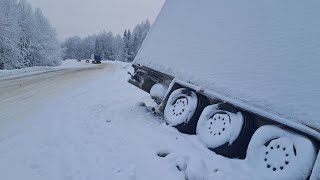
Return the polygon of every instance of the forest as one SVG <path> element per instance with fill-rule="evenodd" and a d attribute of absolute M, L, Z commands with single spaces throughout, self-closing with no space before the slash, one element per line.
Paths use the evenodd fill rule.
<path fill-rule="evenodd" d="M 62 63 L 62 51 L 55 30 L 51 25 L 48 20 L 43 14 L 40 9 L 32 9 L 31 5 L 25 0 L 15 1 L 17 0 L 0 0 L 0 69 L 18 69 L 35 66 L 56 66 Z"/>
<path fill-rule="evenodd" d="M 43 14 L 40 9 L 33 9 L 29 3 L 25 0 L 0 0 L 0 70 L 7 69 L 19 69 L 27 67 L 40 66 L 56 66 L 61 64 L 63 59 L 89 59 L 94 55 L 98 55 L 104 60 L 114 60 L 127 62 L 131 62 L 136 55 L 151 26 L 148 20 L 142 22 L 134 27 L 133 31 L 126 29 L 122 35 L 114 34 L 110 31 L 102 31 L 101 33 L 82 38 L 78 36 L 70 37 L 63 41 L 62 43 L 58 40 L 56 31 L 47 18 Z"/>
<path fill-rule="evenodd" d="M 134 61 L 133 60 L 141 46 L 150 28 L 150 24 L 148 20 L 136 25 L 132 32 L 129 28 L 125 30 L 122 36 L 118 34 L 114 35 L 111 31 L 108 32 L 104 31 L 97 35 L 93 35 L 83 38 L 76 36 L 68 38 L 62 43 L 62 46 L 64 54 L 64 59 L 88 59 L 92 58 L 92 55 L 99 55 L 102 59 L 107 60 L 114 60 L 128 62 Z"/>

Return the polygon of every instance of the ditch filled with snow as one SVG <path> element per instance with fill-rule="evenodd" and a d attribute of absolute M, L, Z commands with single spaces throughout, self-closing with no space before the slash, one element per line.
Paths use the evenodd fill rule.
<path fill-rule="evenodd" d="M 177 180 L 244 179 L 261 179 L 254 169 L 246 160 L 228 159 L 216 154 L 208 149 L 206 145 L 195 135 L 185 135 L 180 133 L 174 128 L 166 125 L 161 116 L 157 116 L 148 111 L 145 106 L 140 105 L 151 100 L 149 95 L 127 83 L 128 76 L 126 71 L 132 71 L 131 64 L 112 62 L 103 62 L 101 68 L 84 75 L 78 74 L 72 86 L 59 89 L 53 93 L 42 95 L 41 100 L 37 100 L 37 107 L 31 96 L 25 107 L 30 109 L 28 113 L 17 115 L 23 110 L 18 108 L 6 113 L 12 113 L 12 121 L 16 122 L 14 126 L 21 126 L 20 130 L 7 136 L 1 132 L 0 147 L 0 165 L 1 179 L 8 179 L 15 180 L 26 179 L 41 180 L 45 179 L 50 180 L 64 179 L 69 180 L 161 180 Z M 79 66 L 92 66 L 88 64 L 79 64 Z M 61 82 L 54 82 L 57 86 L 61 86 Z"/>

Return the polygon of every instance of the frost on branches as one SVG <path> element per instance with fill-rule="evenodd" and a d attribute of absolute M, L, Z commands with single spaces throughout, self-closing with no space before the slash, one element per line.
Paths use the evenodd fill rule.
<path fill-rule="evenodd" d="M 19 1 L 15 0 L 0 0 L 0 69 L 18 69 L 26 67 L 39 66 L 55 66 L 61 64 L 61 49 L 56 34 L 55 29 L 50 25 L 49 21 L 45 18 L 40 9 L 33 10 L 29 3 L 24 0 Z"/>
<path fill-rule="evenodd" d="M 104 31 L 97 35 L 93 35 L 83 38 L 76 36 L 67 38 L 62 44 L 62 46 L 64 53 L 64 59 L 91 59 L 92 54 L 100 56 L 104 60 L 121 61 L 128 62 L 132 62 L 139 50 L 151 26 L 148 20 L 136 25 L 132 32 L 130 29 L 124 31 L 123 36 L 118 34 L 114 34 L 110 31 L 108 32 Z"/>

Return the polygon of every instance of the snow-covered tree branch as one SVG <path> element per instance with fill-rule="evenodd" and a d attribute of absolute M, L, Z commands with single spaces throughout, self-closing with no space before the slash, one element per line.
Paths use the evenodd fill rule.
<path fill-rule="evenodd" d="M 48 20 L 45 18 L 40 9 L 33 10 L 29 3 L 24 0 L 16 1 L 18 0 L 0 0 L 0 69 L 18 69 L 26 67 L 39 66 L 55 66 L 61 64 L 61 49 L 58 42 L 55 30 L 50 24 Z"/>

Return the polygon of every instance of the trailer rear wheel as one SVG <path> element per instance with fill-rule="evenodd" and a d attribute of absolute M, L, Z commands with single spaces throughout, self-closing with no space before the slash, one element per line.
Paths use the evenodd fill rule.
<path fill-rule="evenodd" d="M 263 179 L 269 179 L 294 180 L 307 179 L 310 174 L 314 164 L 316 157 L 316 149 L 314 145 L 311 140 L 306 137 L 288 131 L 280 128 L 276 126 L 268 125 L 261 127 L 256 131 L 251 140 L 248 148 L 246 161 L 251 165 L 255 172 L 261 175 Z"/>
<path fill-rule="evenodd" d="M 199 119 L 197 126 L 197 135 L 204 144 L 210 149 L 217 153 L 226 157 L 233 158 L 237 158 L 244 159 L 246 155 L 247 147 L 249 143 L 251 137 L 254 131 L 253 122 L 245 118 L 242 112 L 236 108 L 228 104 L 224 103 L 221 103 L 208 106 L 204 109 Z"/>
<path fill-rule="evenodd" d="M 164 117 L 167 124 L 171 126 L 176 127 L 180 132 L 188 134 L 195 134 L 197 122 L 201 113 L 204 108 L 208 103 L 206 98 L 204 96 L 197 94 L 193 91 L 189 89 L 185 88 L 179 88 L 181 89 L 174 90 L 169 97 L 164 110 Z"/>

